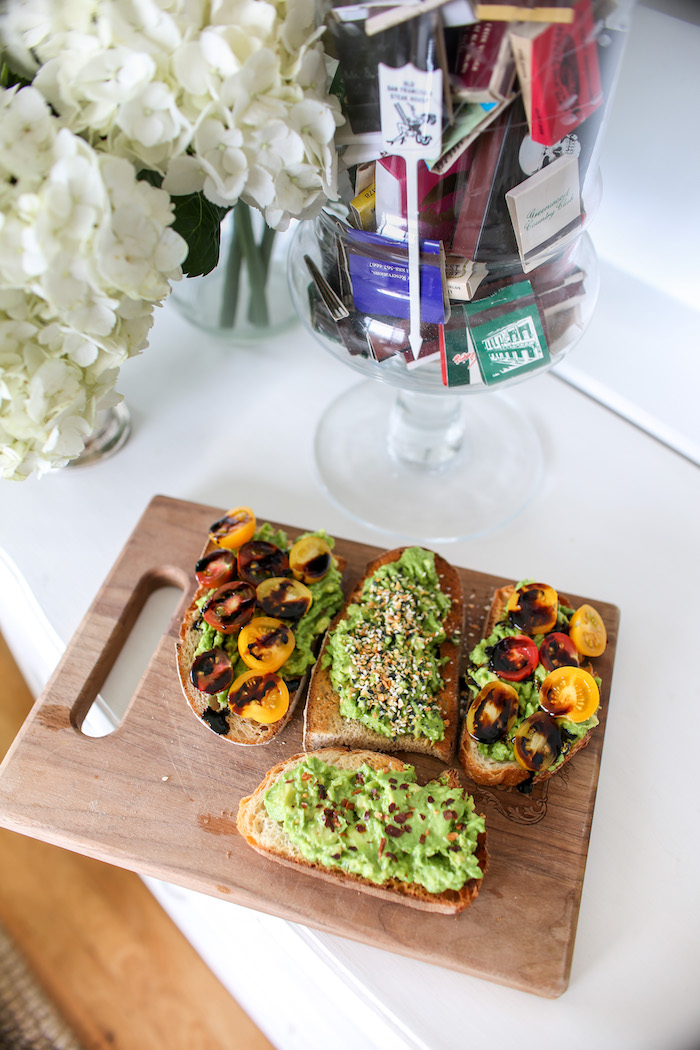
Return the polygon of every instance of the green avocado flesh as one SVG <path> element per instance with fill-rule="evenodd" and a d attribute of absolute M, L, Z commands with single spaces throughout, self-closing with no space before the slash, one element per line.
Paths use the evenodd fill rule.
<path fill-rule="evenodd" d="M 346 614 L 329 637 L 323 665 L 328 667 L 332 685 L 340 698 L 340 712 L 343 717 L 358 720 L 370 729 L 387 737 L 406 735 L 437 741 L 444 738 L 445 728 L 436 697 L 442 686 L 440 646 L 446 637 L 443 625 L 452 602 L 441 590 L 433 553 L 418 547 L 406 549 L 397 561 L 384 565 L 365 581 L 359 601 L 350 605 Z"/>
<path fill-rule="evenodd" d="M 540 708 L 539 699 L 539 689 L 548 673 L 540 661 L 530 677 L 519 682 L 513 681 L 508 683 L 517 691 L 519 702 L 518 714 L 509 736 L 490 744 L 477 743 L 478 752 L 495 761 L 511 762 L 516 760 L 512 740 L 519 725 L 528 717 Z M 481 640 L 470 653 L 470 666 L 466 676 L 472 700 L 489 681 L 498 680 L 498 676 L 489 669 L 489 659 L 492 648 L 504 637 L 518 635 L 523 633 L 505 618 L 496 623 L 493 632 L 486 638 Z M 563 717 L 555 719 L 562 733 L 563 747 L 550 769 L 554 769 L 563 762 L 569 750 L 600 722 L 594 713 L 588 720 L 577 723 L 568 718 Z M 557 622 L 552 631 L 568 633 L 570 619 L 575 611 L 570 607 L 559 604 Z M 544 637 L 541 633 L 533 636 L 533 640 L 539 649 Z M 519 581 L 518 586 L 530 581 Z M 601 680 L 596 677 L 599 686 Z"/>
<path fill-rule="evenodd" d="M 313 601 L 308 611 L 299 620 L 290 622 L 295 641 L 295 647 L 290 656 L 278 673 L 285 679 L 301 677 L 316 661 L 313 645 L 327 629 L 333 617 L 343 603 L 342 575 L 333 563 L 322 580 L 307 585 L 312 594 Z M 248 669 L 239 656 L 237 634 L 224 635 L 203 620 L 197 625 L 201 633 L 194 656 L 216 647 L 222 648 L 228 653 L 233 665 L 234 680 Z M 269 524 L 264 522 L 256 532 L 255 539 L 273 543 L 286 551 L 289 546 L 286 534 L 280 530 L 274 532 Z M 211 698 L 210 704 L 216 711 L 228 706 L 228 692 L 224 691 Z M 333 549 L 334 540 L 322 530 L 308 535 L 320 536 Z M 198 602 L 200 609 L 212 594 L 211 589 Z M 259 609 L 255 615 L 262 614 Z"/>
<path fill-rule="evenodd" d="M 469 879 L 483 877 L 475 854 L 478 834 L 485 829 L 484 818 L 475 813 L 473 800 L 463 789 L 449 787 L 443 778 L 423 786 L 417 785 L 414 767 L 408 766 L 400 772 L 379 772 L 364 764 L 357 770 L 344 770 L 309 755 L 267 790 L 263 800 L 268 815 L 283 826 L 284 831 L 307 860 L 361 876 L 378 885 L 390 879 L 420 884 L 430 893 L 461 889 Z"/>

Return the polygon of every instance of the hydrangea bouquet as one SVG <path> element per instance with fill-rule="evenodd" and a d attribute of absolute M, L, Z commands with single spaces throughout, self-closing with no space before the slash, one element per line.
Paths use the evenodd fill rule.
<path fill-rule="evenodd" d="M 284 230 L 292 218 L 309 218 L 336 195 L 335 129 L 342 120 L 338 101 L 328 93 L 325 58 L 311 0 L 66 0 L 11 0 L 0 22 L 0 40 L 4 56 L 0 110 L 0 476 L 18 479 L 59 466 L 79 455 L 94 424 L 96 409 L 110 403 L 121 363 L 146 347 L 155 307 L 168 296 L 172 281 L 209 272 L 218 262 L 220 223 L 231 207 L 259 209 L 269 230 Z M 267 245 L 246 245 L 247 265 L 263 266 Z"/>

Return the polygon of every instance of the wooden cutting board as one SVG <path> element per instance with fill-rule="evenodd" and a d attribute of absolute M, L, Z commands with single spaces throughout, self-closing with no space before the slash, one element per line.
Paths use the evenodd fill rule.
<path fill-rule="evenodd" d="M 0 767 L 0 825 L 134 871 L 395 952 L 548 997 L 561 995 L 568 983 L 607 714 L 619 619 L 615 605 L 568 594 L 574 604 L 591 600 L 605 620 L 610 644 L 597 666 L 602 679 L 600 724 L 591 742 L 559 775 L 524 795 L 513 789 L 482 789 L 464 779 L 486 819 L 491 863 L 477 902 L 458 917 L 426 914 L 278 866 L 252 851 L 237 832 L 235 820 L 239 799 L 254 789 L 270 766 L 301 750 L 302 704 L 281 737 L 265 747 L 238 747 L 218 737 L 194 716 L 180 691 L 175 664 L 175 643 L 181 617 L 195 589 L 193 567 L 205 543 L 209 524 L 221 516 L 222 509 L 157 496 L 147 508 Z M 139 684 L 121 725 L 107 737 L 86 737 L 79 728 L 149 595 L 164 585 L 181 587 L 183 597 Z M 484 614 L 494 588 L 511 581 L 460 568 L 466 598 L 465 654 L 480 636 Z M 379 549 L 337 538 L 336 551 L 348 560 L 347 585 L 351 585 Z M 424 756 L 405 756 L 423 777 L 437 775 L 445 766 Z M 287 528 L 291 538 L 304 530 Z"/>

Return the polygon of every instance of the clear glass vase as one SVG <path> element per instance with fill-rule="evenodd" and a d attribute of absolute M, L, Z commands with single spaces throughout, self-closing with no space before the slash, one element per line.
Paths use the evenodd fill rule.
<path fill-rule="evenodd" d="M 221 246 L 219 264 L 207 275 L 184 279 L 173 287 L 171 301 L 181 315 L 198 328 L 234 344 L 250 344 L 279 334 L 297 323 L 298 319 L 289 291 L 286 273 L 289 246 L 294 232 L 294 226 L 284 232 L 277 232 L 268 227 L 258 211 L 240 202 L 224 217 L 221 229 Z"/>

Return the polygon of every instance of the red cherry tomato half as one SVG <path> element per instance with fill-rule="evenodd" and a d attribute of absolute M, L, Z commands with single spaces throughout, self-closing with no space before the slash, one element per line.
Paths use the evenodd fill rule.
<path fill-rule="evenodd" d="M 537 665 L 539 657 L 537 646 L 532 639 L 524 635 L 516 635 L 503 638 L 492 649 L 489 661 L 489 667 L 498 677 L 507 681 L 520 681 L 529 676 Z"/>
<path fill-rule="evenodd" d="M 194 659 L 190 673 L 190 679 L 195 688 L 208 694 L 213 695 L 228 689 L 233 681 L 233 669 L 231 661 L 227 653 L 222 649 L 217 647 L 202 653 Z"/>
<path fill-rule="evenodd" d="M 255 610 L 256 600 L 255 589 L 249 584 L 242 581 L 232 581 L 217 589 L 202 608 L 202 615 L 205 621 L 223 634 L 231 634 L 237 631 L 252 619 Z"/>
<path fill-rule="evenodd" d="M 240 548 L 238 556 L 238 573 L 241 579 L 256 587 L 266 578 L 283 576 L 290 571 L 289 560 L 286 552 L 269 542 L 260 540 L 246 543 Z"/>
<path fill-rule="evenodd" d="M 209 587 L 219 587 L 233 579 L 236 571 L 236 562 L 234 553 L 230 549 L 218 548 L 201 557 L 195 564 L 195 577 L 201 585 Z"/>
<path fill-rule="evenodd" d="M 554 632 L 546 635 L 540 646 L 539 655 L 541 663 L 548 672 L 560 667 L 578 665 L 578 654 L 574 644 L 568 635 L 560 632 Z"/>
<path fill-rule="evenodd" d="M 254 536 L 256 525 L 256 520 L 253 511 L 248 507 L 238 507 L 232 509 L 223 517 L 210 526 L 210 539 L 219 546 L 235 550 Z"/>

